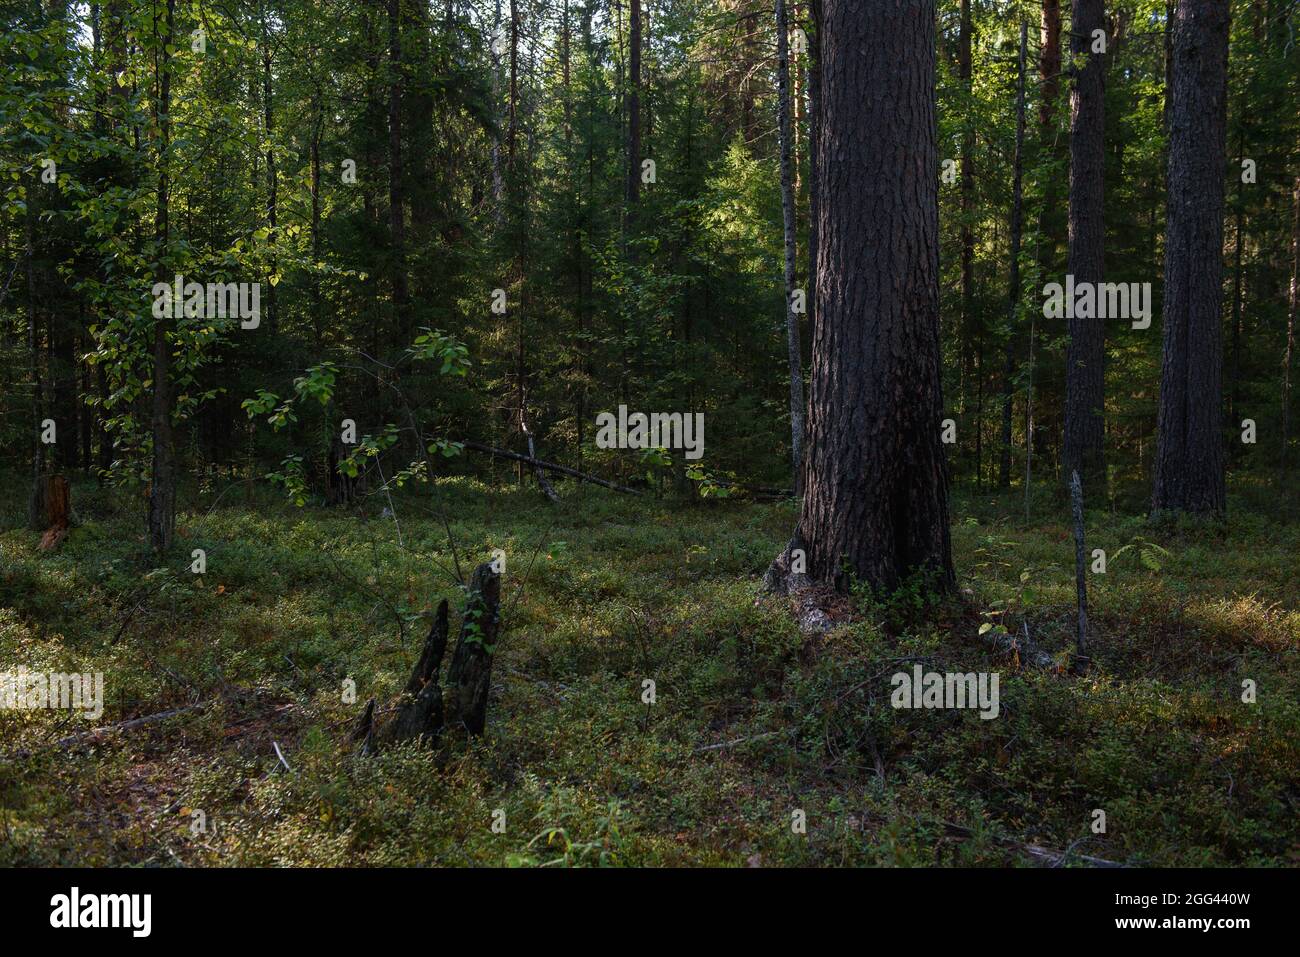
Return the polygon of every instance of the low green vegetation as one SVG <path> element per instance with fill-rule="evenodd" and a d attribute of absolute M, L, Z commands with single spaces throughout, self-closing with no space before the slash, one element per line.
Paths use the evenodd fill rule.
<path fill-rule="evenodd" d="M 979 640 L 985 622 L 1024 634 L 1063 659 L 1074 631 L 1073 546 L 1063 508 L 1041 504 L 1026 524 L 1020 498 L 958 492 L 952 536 L 962 595 L 939 602 L 917 588 L 886 602 L 842 601 L 839 627 L 826 637 L 803 639 L 785 599 L 759 599 L 760 576 L 793 527 L 793 504 L 639 499 L 561 484 L 564 504 L 552 507 L 534 488 L 502 491 L 462 478 L 437 486 L 465 570 L 505 549 L 504 623 L 485 738 L 357 756 L 348 734 L 367 698 L 389 705 L 405 682 L 438 599 L 462 600 L 436 501 L 414 491 L 394 500 L 396 520 L 375 505 L 350 513 L 201 491 L 179 521 L 177 551 L 164 567 L 147 558 L 138 502 L 121 490 L 74 487 L 79 524 L 56 550 L 42 553 L 11 500 L 0 536 L 0 668 L 105 673 L 106 709 L 96 724 L 64 711 L 0 711 L 0 864 L 185 865 L 1041 865 L 1033 849 L 1145 865 L 1300 864 L 1300 618 L 1296 590 L 1300 526 L 1276 523 L 1235 490 L 1231 525 L 1162 525 L 1102 509 L 1088 513 L 1089 544 L 1109 553 L 1107 573 L 1090 576 L 1094 667 L 1088 678 L 1023 669 Z M 919 661 L 931 670 L 1000 672 L 1000 716 L 983 721 L 975 711 L 892 709 L 889 677 Z M 200 702 L 205 707 L 126 730 L 57 743 L 67 735 Z M 206 575 L 189 571 L 194 548 L 206 551 Z M 1256 684 L 1257 703 L 1242 703 L 1244 679 Z M 1105 810 L 1106 833 L 1093 833 L 1094 809 Z M 806 835 L 791 828 L 797 810 L 806 815 Z"/>

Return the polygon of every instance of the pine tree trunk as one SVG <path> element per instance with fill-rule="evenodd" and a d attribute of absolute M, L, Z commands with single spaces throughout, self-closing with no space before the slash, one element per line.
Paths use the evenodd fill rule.
<path fill-rule="evenodd" d="M 635 208 L 638 202 L 641 170 L 640 77 L 641 57 L 641 17 L 639 0 L 629 0 L 629 19 L 630 33 L 629 38 L 630 56 L 628 86 L 628 169 L 626 191 L 629 225 L 629 233 L 633 232 L 631 226 L 635 219 Z"/>
<path fill-rule="evenodd" d="M 939 589 L 955 584 L 950 552 L 947 471 L 939 435 L 943 406 L 940 383 L 937 159 L 935 105 L 935 7 L 934 0 L 898 5 L 846 0 L 824 0 L 821 39 L 823 124 L 817 145 L 823 200 L 819 209 L 818 320 L 813 350 L 812 393 L 805 497 L 793 546 L 806 549 L 808 576 L 846 590 L 855 579 L 891 591 L 913 573 L 928 573 Z"/>
<path fill-rule="evenodd" d="M 817 323 L 816 280 L 819 258 L 819 213 L 821 192 L 819 162 L 819 148 L 821 121 L 821 64 L 820 41 L 822 25 L 821 0 L 810 0 L 812 27 L 809 45 L 808 91 L 809 95 L 809 220 L 808 243 L 809 278 L 807 293 L 809 323 L 814 335 Z"/>
<path fill-rule="evenodd" d="M 392 247 L 392 289 L 395 326 L 397 330 L 399 346 L 404 347 L 408 336 L 410 320 L 408 305 L 408 284 L 406 258 L 402 129 L 402 112 L 404 64 L 402 51 L 401 0 L 388 0 L 390 79 L 388 108 L 390 180 L 389 185 L 389 219 Z"/>
<path fill-rule="evenodd" d="M 778 61 L 778 101 L 782 200 L 784 233 L 785 322 L 786 326 L 789 370 L 789 402 L 791 421 L 792 484 L 797 495 L 801 492 L 804 422 L 804 396 L 798 313 L 794 308 L 796 241 L 795 217 L 796 213 L 792 177 L 791 149 L 790 80 L 786 0 L 776 0 L 776 18 Z"/>
<path fill-rule="evenodd" d="M 975 140 L 971 117 L 967 114 L 963 118 L 961 145 L 959 186 L 960 206 L 960 319 L 958 341 L 961 345 L 961 352 L 963 393 L 968 376 L 979 381 L 981 370 L 975 356 L 979 351 L 983 324 L 973 315 L 974 291 L 974 256 L 975 240 L 972 226 Z M 959 0 L 958 74 L 962 90 L 969 97 L 971 90 L 971 57 L 972 29 L 970 0 Z M 982 402 L 978 402 L 974 426 L 976 468 L 975 472 L 977 487 L 980 481 Z M 966 407 L 964 393 L 961 400 L 962 412 Z M 969 421 L 962 421 L 963 429 Z"/>
<path fill-rule="evenodd" d="M 1071 97 L 1069 231 L 1068 273 L 1073 275 L 1076 286 L 1081 283 L 1101 284 L 1104 272 L 1103 181 L 1104 147 L 1104 54 L 1092 52 L 1095 30 L 1105 30 L 1104 0 L 1075 0 L 1070 49 L 1075 57 L 1087 57 L 1084 66 L 1076 71 Z M 1103 448 L 1104 420 L 1104 320 L 1076 317 L 1068 319 L 1068 335 L 1063 473 L 1066 478 L 1076 469 L 1089 489 L 1105 489 Z"/>
<path fill-rule="evenodd" d="M 153 339 L 153 391 L 151 417 L 153 445 L 148 513 L 149 544 L 158 552 L 165 552 L 171 547 L 175 528 L 175 470 L 171 423 L 170 357 L 171 347 L 168 336 L 171 321 L 168 317 L 154 320 Z M 167 0 L 166 28 L 160 60 L 159 94 L 155 112 L 155 122 L 159 133 L 158 162 L 159 174 L 155 230 L 161 256 L 165 261 L 169 245 L 169 180 L 171 55 L 164 48 L 172 43 L 175 0 Z M 172 281 L 163 269 L 161 281 Z"/>
<path fill-rule="evenodd" d="M 1297 314 L 1300 304 L 1300 176 L 1296 177 L 1293 193 L 1293 215 L 1291 245 L 1292 259 L 1292 268 L 1289 285 L 1288 313 L 1283 365 L 1282 409 L 1281 422 L 1281 455 L 1280 466 L 1281 476 L 1284 480 L 1287 474 L 1289 443 L 1289 413 L 1291 402 L 1291 372 Z"/>
<path fill-rule="evenodd" d="M 1012 408 L 1014 388 L 1016 329 L 1021 288 L 1019 262 L 1022 237 L 1022 198 L 1023 150 L 1025 123 L 1025 83 L 1027 32 L 1027 24 L 1022 21 L 1019 47 L 1018 66 L 1016 135 L 1014 152 L 1010 249 L 1010 271 L 1007 338 L 1005 345 L 1003 377 L 1001 455 L 999 471 L 999 487 L 1009 488 L 1012 456 Z"/>
<path fill-rule="evenodd" d="M 1043 0 L 1041 11 L 1039 64 L 1039 118 L 1038 148 L 1042 159 L 1050 158 L 1056 151 L 1056 103 L 1059 92 L 1061 65 L 1060 31 L 1061 25 L 1060 0 Z M 1058 193 L 1057 176 L 1048 174 L 1044 187 L 1044 194 L 1039 219 L 1039 233 L 1038 262 L 1044 276 L 1052 274 L 1059 240 L 1059 220 L 1055 214 Z"/>
<path fill-rule="evenodd" d="M 1227 58 L 1229 13 L 1218 0 L 1177 0 L 1173 36 L 1173 65 L 1163 317 L 1163 356 L 1152 510 L 1217 513 L 1225 511 L 1224 449 L 1221 428 L 1222 333 L 1221 328 Z"/>

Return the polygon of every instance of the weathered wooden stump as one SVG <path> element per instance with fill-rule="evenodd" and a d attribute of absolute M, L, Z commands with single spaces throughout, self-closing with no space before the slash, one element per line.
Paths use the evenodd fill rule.
<path fill-rule="evenodd" d="M 498 638 L 500 621 L 500 576 L 489 562 L 479 565 L 472 577 L 458 641 L 448 673 L 447 723 L 452 726 L 459 723 L 472 735 L 480 735 L 484 730 L 493 656 Z"/>
<path fill-rule="evenodd" d="M 448 601 L 441 602 L 419 658 L 398 702 L 394 717 L 382 725 L 375 725 L 375 699 L 370 700 L 352 735 L 363 753 L 372 754 L 385 745 L 418 739 L 432 747 L 440 741 L 444 730 L 462 728 L 471 735 L 481 735 L 485 727 L 492 661 L 500 626 L 500 577 L 489 562 L 476 568 L 470 583 L 458 641 L 447 673 L 445 697 L 438 677 L 449 637 Z"/>

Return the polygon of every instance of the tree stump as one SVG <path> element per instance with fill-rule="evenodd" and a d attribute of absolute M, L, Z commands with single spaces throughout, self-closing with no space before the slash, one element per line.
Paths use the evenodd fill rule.
<path fill-rule="evenodd" d="M 489 562 L 479 565 L 472 577 L 458 642 L 448 672 L 447 723 L 453 726 L 459 723 L 472 735 L 482 734 L 485 726 L 492 660 L 499 633 L 500 617 L 500 576 Z"/>
<path fill-rule="evenodd" d="M 435 747 L 446 729 L 464 728 L 470 735 L 481 735 L 485 727 L 492 661 L 500 626 L 500 576 L 488 562 L 475 569 L 469 588 L 458 641 L 447 674 L 445 695 L 438 676 L 449 638 L 448 601 L 442 600 L 420 656 L 397 704 L 395 716 L 382 726 L 375 725 L 375 699 L 370 700 L 352 735 L 362 753 L 371 754 L 390 744 L 416 740 Z"/>

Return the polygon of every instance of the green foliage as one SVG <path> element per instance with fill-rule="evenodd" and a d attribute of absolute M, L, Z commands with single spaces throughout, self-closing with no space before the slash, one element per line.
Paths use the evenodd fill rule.
<path fill-rule="evenodd" d="M 247 507 L 211 491 L 180 518 L 181 555 L 159 566 L 131 536 L 135 509 L 112 491 L 79 482 L 73 496 L 93 519 L 74 529 L 58 552 L 38 553 L 31 532 L 0 532 L 0 657 L 54 670 L 104 670 L 108 691 L 104 724 L 204 699 L 213 706 L 51 761 L 42 743 L 61 734 L 58 712 L 0 711 L 6 750 L 33 753 L 8 765 L 0 800 L 3 863 L 520 866 L 1025 864 L 1024 843 L 1142 865 L 1292 864 L 1297 822 L 1287 802 L 1300 754 L 1299 615 L 1294 602 L 1295 530 L 1244 510 L 1213 544 L 1186 532 L 1144 532 L 1143 520 L 1089 516 L 1088 540 L 1104 548 L 1140 537 L 1166 551 L 1159 575 L 1092 575 L 1093 670 L 1087 678 L 1019 671 L 976 639 L 971 605 L 1018 634 L 1024 621 L 1045 650 L 1062 653 L 1073 642 L 1073 544 L 1056 522 L 1020 526 L 996 513 L 1020 514 L 1016 498 L 958 497 L 953 538 L 963 602 L 936 602 L 919 580 L 891 596 L 873 596 L 816 645 L 805 642 L 782 600 L 754 603 L 760 574 L 787 539 L 792 507 L 723 501 L 690 507 L 559 485 L 566 504 L 556 509 L 530 489 L 499 491 L 464 479 L 437 482 L 459 537 L 538 555 L 519 596 L 525 563 L 508 565 L 487 736 L 437 753 L 400 747 L 358 760 L 346 736 L 365 699 L 392 700 L 406 682 L 432 608 L 450 598 L 455 636 L 465 607 L 444 536 L 421 485 L 393 495 L 405 543 L 378 532 L 372 505 L 353 516 L 264 498 Z M 890 676 L 917 663 L 931 670 L 1000 672 L 1001 718 L 986 722 L 970 712 L 891 709 Z M 217 829 L 196 840 L 189 829 L 193 809 L 203 809 Z M 189 572 L 189 548 L 207 550 L 207 575 Z M 790 834 L 792 808 L 807 812 L 808 835 Z M 1092 808 L 1107 810 L 1108 833 L 1091 834 Z M 1257 705 L 1240 702 L 1242 678 L 1259 685 Z M 358 704 L 340 700 L 342 678 L 356 681 Z M 657 704 L 640 702 L 645 677 L 656 680 Z M 276 741 L 295 771 L 277 774 Z M 504 812 L 505 833 L 492 831 L 495 811 Z"/>

